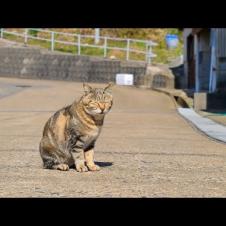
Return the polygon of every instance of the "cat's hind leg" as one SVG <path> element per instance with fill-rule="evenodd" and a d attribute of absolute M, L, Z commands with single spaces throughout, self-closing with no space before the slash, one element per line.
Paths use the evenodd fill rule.
<path fill-rule="evenodd" d="M 44 168 L 47 169 L 54 169 L 64 171 L 68 171 L 69 169 L 69 165 L 65 163 L 60 162 L 57 158 L 52 156 L 42 155 L 43 165 Z"/>
<path fill-rule="evenodd" d="M 68 171 L 69 170 L 69 166 L 66 164 L 62 163 L 60 164 L 54 165 L 53 164 L 52 169 L 55 169 L 63 171 Z"/>
<path fill-rule="evenodd" d="M 52 146 L 47 142 L 45 141 L 41 141 L 40 146 L 39 148 L 41 157 L 43 162 L 43 167 L 47 169 L 53 169 L 65 171 L 69 170 L 69 165 L 70 165 L 74 162 L 72 158 L 64 153 L 63 153 L 56 148 Z"/>

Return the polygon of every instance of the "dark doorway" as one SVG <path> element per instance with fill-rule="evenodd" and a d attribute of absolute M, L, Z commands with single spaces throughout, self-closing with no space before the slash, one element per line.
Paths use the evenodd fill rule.
<path fill-rule="evenodd" d="M 194 47 L 194 37 L 193 35 L 189 35 L 187 39 L 187 51 L 188 67 L 188 88 L 191 89 L 195 89 L 195 64 Z"/>

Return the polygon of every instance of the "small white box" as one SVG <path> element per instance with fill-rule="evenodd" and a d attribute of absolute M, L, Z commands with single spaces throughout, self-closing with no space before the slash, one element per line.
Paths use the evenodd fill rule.
<path fill-rule="evenodd" d="M 134 77 L 133 79 L 133 74 L 116 74 L 116 84 L 119 85 L 133 85 L 133 81 Z"/>

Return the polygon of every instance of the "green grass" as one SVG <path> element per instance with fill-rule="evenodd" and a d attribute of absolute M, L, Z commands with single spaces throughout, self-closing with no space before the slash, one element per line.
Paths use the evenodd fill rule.
<path fill-rule="evenodd" d="M 183 45 L 180 41 L 176 48 L 168 49 L 165 42 L 162 42 L 158 44 L 160 45 L 153 48 L 153 52 L 158 56 L 153 59 L 154 64 L 155 63 L 163 63 L 165 64 L 171 62 L 169 61 L 179 56 L 183 53 Z"/>
<path fill-rule="evenodd" d="M 55 43 L 54 50 L 65 52 L 75 54 L 77 53 L 77 48 L 76 46 L 72 46 L 61 44 Z"/>
<path fill-rule="evenodd" d="M 104 55 L 104 50 L 102 49 L 97 48 L 93 47 L 81 47 L 81 55 L 87 55 L 92 56 L 103 57 Z"/>
<path fill-rule="evenodd" d="M 38 31 L 30 29 L 28 32 L 28 34 L 32 36 L 37 37 Z"/>
<path fill-rule="evenodd" d="M 131 60 L 144 61 L 145 61 L 146 57 L 144 54 L 139 53 L 131 52 L 129 56 L 130 61 Z"/>
<path fill-rule="evenodd" d="M 164 29 L 164 33 L 177 34 L 180 41 L 178 47 L 171 49 L 167 49 L 166 43 L 164 38 L 159 39 L 157 46 L 152 48 L 153 53 L 157 55 L 157 57 L 153 58 L 151 62 L 158 63 L 169 63 L 169 61 L 181 55 L 183 48 L 181 31 L 178 31 L 178 29 L 167 29 L 167 33 Z M 104 57 L 104 49 L 97 48 L 91 47 L 81 47 L 81 55 L 86 55 Z M 77 46 L 61 44 L 62 43 L 55 43 L 54 49 L 58 51 L 66 52 L 74 54 L 77 54 L 78 52 Z M 47 41 L 44 41 L 32 39 L 28 39 L 28 44 L 31 45 L 37 46 L 48 49 L 51 49 L 51 43 Z M 118 59 L 126 60 L 126 52 L 119 50 L 111 50 L 107 49 L 107 57 L 114 55 Z M 108 40 L 108 47 L 115 47 L 126 48 L 127 46 L 127 41 L 122 41 Z M 134 42 L 130 41 L 130 48 L 142 51 L 146 51 L 146 43 Z M 17 37 L 14 35 L 8 34 L 4 34 L 4 38 L 14 41 L 24 43 L 24 37 Z M 130 60 L 145 60 L 145 55 L 138 53 L 130 52 Z M 77 37 L 71 37 L 70 40 L 66 40 L 67 37 L 63 35 L 56 35 L 55 38 L 59 40 L 63 40 L 77 43 Z M 93 38 L 81 38 L 81 44 L 87 44 L 96 45 Z M 34 31 L 29 31 L 29 34 L 36 36 L 41 33 Z M 105 40 L 101 39 L 98 45 L 103 46 Z"/>
<path fill-rule="evenodd" d="M 126 48 L 127 46 L 127 45 L 126 41 L 120 41 L 108 40 L 107 43 L 108 48 L 109 47 L 113 47 Z"/>
<path fill-rule="evenodd" d="M 24 42 L 24 38 L 22 37 L 16 36 L 12 34 L 5 34 L 4 32 L 3 38 L 13 41 L 20 42 Z"/>
<path fill-rule="evenodd" d="M 28 40 L 27 44 L 30 45 L 32 45 L 48 49 L 51 49 L 51 43 L 47 41 L 32 39 L 28 39 Z"/>

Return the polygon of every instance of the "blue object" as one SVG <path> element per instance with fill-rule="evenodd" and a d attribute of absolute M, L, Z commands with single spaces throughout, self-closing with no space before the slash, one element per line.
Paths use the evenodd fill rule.
<path fill-rule="evenodd" d="M 179 40 L 177 35 L 169 34 L 167 35 L 166 36 L 166 43 L 168 47 L 169 48 L 173 48 L 177 47 Z"/>

